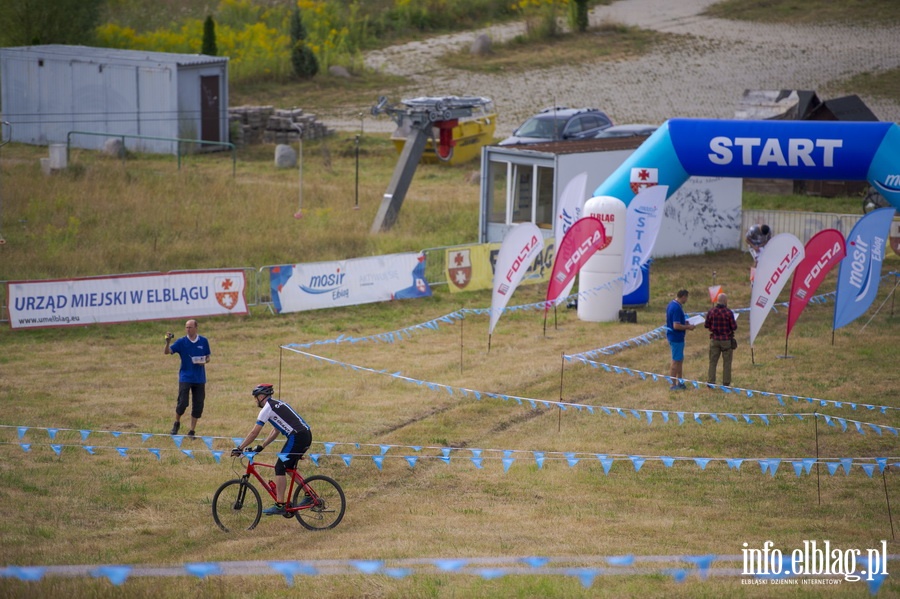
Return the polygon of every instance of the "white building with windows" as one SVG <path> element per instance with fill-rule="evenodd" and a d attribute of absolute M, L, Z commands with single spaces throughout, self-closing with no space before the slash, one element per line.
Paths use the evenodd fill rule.
<path fill-rule="evenodd" d="M 481 169 L 480 238 L 481 243 L 502 241 L 507 231 L 518 223 L 531 222 L 537 224 L 546 237 L 552 237 L 559 195 L 572 178 L 582 173 L 587 173 L 586 200 L 592 197 L 594 191 L 647 137 L 631 137 L 548 143 L 519 146 L 488 146 L 483 149 Z M 741 248 L 742 179 L 692 177 L 666 201 L 665 217 L 652 256 L 665 257 Z"/>

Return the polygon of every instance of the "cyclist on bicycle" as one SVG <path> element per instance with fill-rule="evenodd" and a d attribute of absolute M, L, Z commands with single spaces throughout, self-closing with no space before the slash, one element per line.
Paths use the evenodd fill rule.
<path fill-rule="evenodd" d="M 232 451 L 232 455 L 239 455 L 255 441 L 259 433 L 268 421 L 274 428 L 267 436 L 261 445 L 257 445 L 252 451 L 258 453 L 275 440 L 280 433 L 288 437 L 275 465 L 276 495 L 276 503 L 273 507 L 262 510 L 265 515 L 285 515 L 287 512 L 285 508 L 284 495 L 286 487 L 286 470 L 296 468 L 297 460 L 303 456 L 310 446 L 312 441 L 311 429 L 302 417 L 288 404 L 273 397 L 274 391 L 272 384 L 259 384 L 251 391 L 257 406 L 261 408 L 256 423 L 241 444 Z"/>

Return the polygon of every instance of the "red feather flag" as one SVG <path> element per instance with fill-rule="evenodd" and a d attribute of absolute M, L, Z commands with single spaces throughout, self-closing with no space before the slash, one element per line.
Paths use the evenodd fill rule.
<path fill-rule="evenodd" d="M 567 287 L 569 283 L 588 259 L 600 248 L 606 245 L 607 238 L 604 226 L 597 217 L 588 216 L 577 220 L 568 230 L 559 244 L 557 249 L 552 272 L 548 286 L 545 313 L 551 305 Z"/>
<path fill-rule="evenodd" d="M 811 298 L 830 270 L 842 260 L 846 253 L 845 241 L 841 232 L 835 229 L 827 229 L 819 232 L 808 241 L 805 247 L 805 257 L 796 268 L 792 283 L 787 323 L 786 340 L 794 325 Z"/>

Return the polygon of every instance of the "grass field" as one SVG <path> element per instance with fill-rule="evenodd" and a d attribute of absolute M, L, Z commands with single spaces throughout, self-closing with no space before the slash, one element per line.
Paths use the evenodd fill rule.
<path fill-rule="evenodd" d="M 281 315 L 256 305 L 248 316 L 201 319 L 200 331 L 212 344 L 206 411 L 196 432 L 224 454 L 218 462 L 203 438 L 177 446 L 170 436 L 178 363 L 163 353 L 163 332 L 182 327 L 182 320 L 25 331 L 0 330 L 0 538 L 0 566 L 130 565 L 136 568 L 120 587 L 103 577 L 45 575 L 39 582 L 0 577 L 0 597 L 549 597 L 869 597 L 865 582 L 786 587 L 744 585 L 736 575 L 701 578 L 689 562 L 637 564 L 647 572 L 590 576 L 593 568 L 613 569 L 604 556 L 736 556 L 769 540 L 786 552 L 812 539 L 844 550 L 878 548 L 883 539 L 898 554 L 890 506 L 898 506 L 898 353 L 893 276 L 883 281 L 873 307 L 862 318 L 832 333 L 833 301 L 810 304 L 791 335 L 785 360 L 785 308 L 771 313 L 750 352 L 745 313 L 740 322 L 732 393 L 700 388 L 672 394 L 664 380 L 670 353 L 664 339 L 618 347 L 663 325 L 666 304 L 679 287 L 691 290 L 687 312 L 705 311 L 713 271 L 737 308 L 748 307 L 748 255 L 730 251 L 653 262 L 650 301 L 633 324 L 580 322 L 570 309 L 551 314 L 545 333 L 542 313 L 527 309 L 502 316 L 487 351 L 488 316 L 471 312 L 433 328 L 416 326 L 465 309 L 488 308 L 490 293 L 451 294 L 439 287 L 432 298 Z M 1 149 L 0 280 L 35 279 L 160 270 L 248 266 L 346 258 L 471 242 L 477 227 L 478 186 L 469 183 L 472 168 L 420 167 L 397 225 L 388 235 L 367 234 L 397 158 L 386 137 L 366 135 L 361 142 L 359 195 L 356 191 L 353 137 L 343 136 L 305 145 L 304 219 L 297 220 L 297 172 L 274 169 L 271 146 L 241 150 L 234 179 L 227 156 L 189 156 L 179 171 L 172 157 L 132 157 L 124 162 L 77 150 L 67 173 L 44 178 L 37 164 L 47 150 L 10 144 Z M 217 486 L 236 475 L 228 450 L 251 426 L 257 412 L 248 391 L 266 380 L 311 423 L 319 465 L 305 464 L 304 472 L 330 475 L 344 486 L 349 509 L 335 530 L 314 534 L 282 518 L 264 519 L 256 530 L 225 534 L 212 521 L 210 503 Z M 261 575 L 196 576 L 185 574 L 184 564 L 287 561 L 314 560 L 319 575 Z M 707 340 L 700 330 L 688 334 L 685 376 L 705 381 Z M 552 557 L 556 571 L 520 566 L 501 578 L 481 561 L 532 557 Z M 859 199 L 790 198 L 792 207 L 859 213 Z M 329 574 L 347 560 L 376 560 L 411 572 Z M 542 300 L 543 285 L 518 288 L 510 304 L 523 305 Z M 783 199 L 745 195 L 745 207 L 777 207 Z M 568 357 L 610 346 L 617 352 L 593 355 L 597 368 Z M 454 573 L 432 565 L 435 560 L 473 560 Z M 820 463 L 798 477 L 791 462 L 819 457 Z M 884 457 L 891 466 L 869 477 L 859 464 L 873 464 Z M 880 596 L 900 596 L 894 576 L 882 586 Z M 888 254 L 883 272 L 900 271 L 900 257 Z M 853 457 L 849 474 L 824 463 Z M 781 459 L 777 472 L 762 472 L 759 460 Z M 286 348 L 344 336 L 358 342 L 324 344 Z M 167 569 L 158 576 L 142 575 L 140 567 Z M 386 343 L 380 333 L 410 329 Z M 834 291 L 834 273 L 818 293 Z M 741 568 L 738 562 L 719 562 L 714 568 Z M 684 582 L 666 568 L 685 569 Z M 668 468 L 661 456 L 679 458 Z"/>
<path fill-rule="evenodd" d="M 650 304 L 639 311 L 637 324 L 579 322 L 572 310 L 551 315 L 545 335 L 539 311 L 517 311 L 502 317 L 487 351 L 487 316 L 473 313 L 433 329 L 416 325 L 465 309 L 488 308 L 488 292 L 453 295 L 438 287 L 433 298 L 275 316 L 257 306 L 248 317 L 202 319 L 201 330 L 214 347 L 206 412 L 197 432 L 225 454 L 218 463 L 203 439 L 178 447 L 166 433 L 171 426 L 177 365 L 162 353 L 164 330 L 180 330 L 180 321 L 0 333 L 0 393 L 6 407 L 0 421 L 3 564 L 25 566 L 124 564 L 165 568 L 207 562 L 310 560 L 383 560 L 387 567 L 411 560 L 549 557 L 564 561 L 557 574 L 486 577 L 474 566 L 460 574 L 419 567 L 406 577 L 354 574 L 297 577 L 295 593 L 335 597 L 607 596 L 771 596 L 772 588 L 742 586 L 738 578 L 700 580 L 689 563 L 665 564 L 692 572 L 684 583 L 666 574 L 599 576 L 588 589 L 568 567 L 595 567 L 603 556 L 737 555 L 768 540 L 789 551 L 812 539 L 847 548 L 895 547 L 886 501 L 900 491 L 893 469 L 869 477 L 858 465 L 832 476 L 824 464 L 797 478 L 790 462 L 818 455 L 821 459 L 897 457 L 895 435 L 853 422 L 900 427 L 895 410 L 851 408 L 845 402 L 896 407 L 897 320 L 888 279 L 868 315 L 831 336 L 832 302 L 810 305 L 790 338 L 790 359 L 784 359 L 784 309 L 770 315 L 751 355 L 743 320 L 733 384 L 754 394 L 693 389 L 677 394 L 651 376 L 668 371 L 668 346 L 661 339 L 592 359 L 649 374 L 628 376 L 563 358 L 639 337 L 663 324 L 665 305 L 678 287 L 692 290 L 688 311 L 702 311 L 713 270 L 736 308 L 749 304 L 748 256 L 729 251 L 654 262 Z M 7 217 L 17 224 L 1 249 L 3 278 L 66 276 L 186 267 L 207 267 L 361 255 L 472 240 L 478 189 L 464 182 L 468 169 L 425 168 L 418 174 L 396 231 L 372 238 L 366 232 L 393 161 L 377 151 L 366 152 L 360 210 L 352 210 L 353 157 L 338 137 L 327 154 L 311 143 L 306 217 L 295 221 L 296 175 L 278 172 L 260 149 L 241 155 L 237 177 L 230 179 L 231 162 L 218 156 L 192 156 L 179 172 L 170 158 L 111 161 L 83 152 L 68 176 L 39 177 L 32 148 L 3 148 Z M 324 441 L 337 445 L 307 469 L 339 479 L 348 496 L 348 514 L 336 530 L 313 534 L 281 518 L 264 520 L 256 530 L 226 535 L 213 525 L 209 504 L 217 486 L 236 475 L 227 451 L 250 427 L 256 412 L 248 390 L 259 381 L 273 381 L 314 427 L 313 453 L 325 454 Z M 40 583 L 3 579 L 5 596 L 280 596 L 290 589 L 282 575 L 266 576 L 153 577 L 134 574 L 119 588 L 102 578 L 46 576 Z M 365 338 L 409 327 L 412 333 L 384 341 L 315 345 L 302 350 L 343 365 L 304 356 L 281 346 L 339 338 Z M 701 332 L 689 333 L 685 375 L 704 381 L 706 344 Z M 845 582 L 838 587 L 805 587 L 800 595 L 868 595 L 866 584 Z M 541 300 L 542 285 L 519 288 L 511 304 L 530 304 Z M 776 475 L 762 474 L 758 459 L 782 458 Z M 761 391 L 825 401 L 779 401 Z M 828 202 L 858 210 L 858 199 Z M 898 270 L 898 258 L 890 254 L 884 271 Z M 608 475 L 599 455 L 614 459 Z M 372 459 L 387 448 L 381 469 Z M 631 456 L 647 459 L 638 472 Z M 659 456 L 680 458 L 668 468 Z M 745 460 L 737 471 L 724 460 Z M 899 592 L 889 580 L 883 594 Z"/>
<path fill-rule="evenodd" d="M 162 354 L 162 332 L 181 323 L 145 323 L 2 334 L 3 462 L 1 469 L 3 563 L 20 565 L 117 564 L 176 566 L 184 563 L 253 560 L 382 560 L 544 556 L 582 560 L 592 556 L 740 554 L 743 542 L 758 548 L 767 539 L 788 550 L 811 538 L 845 548 L 873 548 L 884 538 L 894 548 L 886 500 L 900 492 L 893 470 L 870 478 L 857 466 L 831 477 L 824 465 L 798 478 L 788 460 L 816 457 L 816 422 L 811 415 L 799 420 L 790 413 L 814 413 L 892 427 L 900 426 L 896 412 L 834 406 L 833 401 L 900 407 L 896 399 L 897 324 L 890 300 L 872 320 L 853 323 L 830 338 L 831 303 L 810 305 L 790 339 L 791 360 L 782 359 L 784 311 L 770 315 L 751 357 L 743 326 L 733 385 L 757 391 L 751 396 L 698 389 L 672 394 L 666 384 L 562 360 L 562 356 L 610 346 L 646 333 L 660 325 L 670 290 L 683 285 L 694 293 L 687 310 L 701 310 L 711 268 L 717 270 L 736 307 L 747 305 L 746 255 L 726 253 L 654 262 L 652 300 L 633 324 L 579 322 L 571 311 L 561 311 L 544 336 L 540 312 L 516 312 L 502 318 L 487 352 L 485 316 L 414 332 L 393 343 L 328 344 L 303 350 L 332 360 L 452 387 L 455 393 L 304 357 L 279 346 L 344 336 L 361 338 L 422 323 L 464 307 L 486 307 L 485 293 L 279 316 L 260 314 L 200 322 L 213 347 L 207 410 L 197 434 L 213 437 L 213 449 L 225 451 L 249 429 L 256 411 L 247 393 L 256 382 L 268 380 L 311 422 L 316 442 L 311 452 L 325 454 L 322 442 L 335 442 L 334 454 L 305 469 L 336 477 L 348 493 L 348 514 L 336 530 L 313 534 L 282 518 L 264 520 L 256 530 L 226 535 L 213 525 L 209 502 L 218 484 L 234 476 L 230 458 L 217 463 L 203 441 L 184 442 L 195 454 L 188 458 L 168 437 L 177 364 Z M 426 572 L 400 579 L 359 575 L 302 577 L 302 593 L 336 597 L 595 596 L 773 596 L 733 578 L 675 583 L 670 576 L 601 576 L 586 590 L 575 576 L 507 576 L 493 581 L 470 575 Z M 4 580 L 9 596 L 278 596 L 288 588 L 282 576 L 131 578 L 119 589 L 102 579 L 46 577 L 41 583 Z M 829 426 L 818 420 L 818 450 L 821 458 L 896 458 L 896 435 Z M 667 343 L 657 341 L 593 359 L 647 373 L 666 372 Z M 459 389 L 595 406 L 594 413 L 498 399 L 463 397 Z M 689 333 L 685 375 L 703 381 L 706 362 L 703 334 Z M 770 425 L 727 420 L 726 414 L 770 414 Z M 760 391 L 826 400 L 822 405 L 760 396 Z M 759 458 L 783 458 L 775 477 L 760 472 Z M 512 303 L 538 301 L 541 288 L 522 287 Z M 851 596 L 867 594 L 864 583 L 843 583 L 836 591 Z M 720 414 L 721 423 L 694 421 L 696 412 Z M 651 425 L 629 411 L 658 410 Z M 515 450 L 513 464 L 505 471 L 501 450 Z M 667 469 L 655 456 L 686 457 Z M 740 470 L 730 470 L 723 458 L 746 459 Z M 473 448 L 483 449 L 482 469 L 472 464 Z M 371 459 L 389 445 L 381 470 Z M 607 475 L 597 453 L 615 459 Z M 638 473 L 628 455 L 647 457 Z M 626 416 L 604 413 L 600 406 L 623 408 Z M 452 448 L 450 464 L 439 460 L 441 448 Z M 546 462 L 538 469 L 534 451 L 546 452 Z M 692 459 L 714 458 L 703 471 Z M 576 452 L 578 464 L 566 463 L 565 452 Z M 84 443 L 78 430 L 96 431 Z M 877 304 L 893 286 L 885 282 Z M 421 456 L 414 468 L 404 458 Z M 889 580 L 884 595 L 898 591 Z M 63 429 L 51 440 L 47 428 Z M 349 467 L 338 455 L 353 455 Z M 810 587 L 809 597 L 827 589 Z M 146 449 L 159 448 L 161 460 Z"/>

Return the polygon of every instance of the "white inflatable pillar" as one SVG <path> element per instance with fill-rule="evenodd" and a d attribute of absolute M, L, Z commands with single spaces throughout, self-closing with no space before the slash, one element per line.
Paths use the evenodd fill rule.
<path fill-rule="evenodd" d="M 579 319 L 591 322 L 609 322 L 618 320 L 619 312 L 622 308 L 624 264 L 626 206 L 620 199 L 610 196 L 599 196 L 588 199 L 584 206 L 584 215 L 598 218 L 604 225 L 608 243 L 589 258 L 579 272 L 579 294 L 577 311 Z"/>

